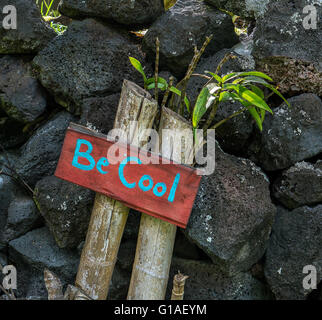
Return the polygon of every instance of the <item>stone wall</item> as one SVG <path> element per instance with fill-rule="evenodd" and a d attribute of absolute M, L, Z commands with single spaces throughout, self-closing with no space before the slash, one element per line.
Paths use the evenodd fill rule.
<path fill-rule="evenodd" d="M 322 153 L 321 50 L 322 36 L 320 24 L 316 29 L 305 29 L 303 7 L 313 4 L 321 17 L 321 7 L 318 1 L 245 0 L 241 1 L 209 0 L 180 0 L 166 12 L 162 0 L 129 1 L 95 1 L 61 0 L 58 10 L 71 21 L 65 33 L 58 36 L 42 18 L 33 0 L 11 0 L 18 13 L 18 30 L 0 29 L 0 163 L 2 170 L 0 177 L 0 264 L 14 264 L 18 269 L 18 287 L 16 294 L 19 298 L 47 299 L 42 270 L 47 268 L 56 273 L 64 282 L 73 284 L 94 198 L 93 192 L 53 177 L 68 123 L 73 121 L 105 133 L 112 129 L 123 79 L 131 80 L 143 86 L 141 77 L 130 65 L 128 57 L 132 56 L 141 61 L 147 74 L 152 75 L 156 36 L 160 39 L 160 67 L 163 74 L 181 79 L 192 57 L 195 45 L 200 47 L 207 35 L 214 34 L 214 39 L 207 48 L 195 72 L 214 71 L 226 52 L 233 52 L 237 58 L 228 62 L 220 72 L 262 70 L 271 76 L 292 105 L 290 109 L 275 96 L 268 103 L 275 112 L 264 121 L 263 132 L 259 132 L 247 113 L 228 122 L 217 130 L 216 169 L 213 175 L 203 177 L 187 230 L 178 230 L 168 288 L 172 287 L 172 276 L 178 270 L 189 275 L 185 292 L 186 299 L 313 299 L 319 296 L 320 285 L 317 290 L 303 289 L 303 266 L 312 265 L 318 270 L 317 283 L 322 281 Z M 126 297 L 135 250 L 140 214 L 134 210 L 129 217 L 112 281 L 109 299 L 121 299 Z M 227 10 L 256 26 L 253 33 L 237 37 L 231 16 L 219 9 Z M 218 112 L 216 120 L 220 121 L 239 108 L 237 104 L 226 102 Z M 189 96 L 195 98 L 204 83 L 203 79 L 193 78 L 187 89 Z M 148 29 L 143 38 L 132 33 L 144 28 Z M 7 0 L 0 0 L 0 11 L 7 4 Z"/>

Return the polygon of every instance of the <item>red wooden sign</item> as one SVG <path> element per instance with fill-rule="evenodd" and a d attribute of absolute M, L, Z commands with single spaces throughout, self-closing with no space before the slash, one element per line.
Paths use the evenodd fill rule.
<path fill-rule="evenodd" d="M 136 147 L 118 142 L 117 144 L 106 136 L 94 132 L 82 126 L 71 124 L 67 131 L 62 151 L 55 174 L 57 177 L 106 195 L 123 203 L 129 207 L 185 228 L 188 222 L 193 204 L 199 187 L 201 176 L 197 175 L 193 168 L 175 163 L 156 154 L 150 153 Z"/>

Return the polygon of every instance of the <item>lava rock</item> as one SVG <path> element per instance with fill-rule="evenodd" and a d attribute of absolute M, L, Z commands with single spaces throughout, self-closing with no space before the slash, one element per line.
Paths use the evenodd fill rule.
<path fill-rule="evenodd" d="M 249 153 L 253 160 L 257 159 L 261 166 L 266 170 L 271 171 L 288 168 L 298 162 L 312 157 L 322 152 L 322 103 L 320 98 L 313 94 L 304 94 L 288 99 L 291 106 L 290 108 L 284 103 L 274 110 L 274 115 L 268 115 L 263 125 L 263 130 L 261 136 L 253 142 L 249 149 Z"/>
<path fill-rule="evenodd" d="M 11 56 L 4 56 L 0 58 L 1 69 L 0 72 L 0 106 L 8 115 L 10 117 L 20 122 L 26 123 L 34 121 L 38 117 L 45 111 L 47 105 L 45 92 L 41 87 L 36 78 L 32 74 L 30 63 L 23 58 Z"/>
<path fill-rule="evenodd" d="M 303 161 L 296 164 L 288 170 L 283 172 L 281 177 L 274 183 L 273 188 L 274 197 L 287 208 L 292 209 L 305 205 L 315 205 L 322 202 L 322 161 L 320 160 L 314 165 Z"/>
<path fill-rule="evenodd" d="M 73 248 L 78 246 L 81 241 L 85 239 L 94 199 L 94 192 L 71 183 L 59 179 L 53 176 L 52 176 L 41 179 L 36 185 L 35 192 L 35 199 L 40 211 L 46 222 L 57 243 L 60 248 Z"/>
<path fill-rule="evenodd" d="M 112 130 L 114 126 L 114 123 L 118 107 L 120 97 L 120 93 L 118 93 L 105 97 L 97 97 L 85 99 L 82 102 L 81 108 L 82 112 L 80 123 L 81 124 L 93 130 L 98 131 L 104 134 L 108 134 L 110 130 Z"/>
<path fill-rule="evenodd" d="M 209 4 L 213 5 L 219 9 L 223 9 L 233 13 L 244 18 L 257 18 L 264 15 L 267 8 L 267 4 L 272 0 L 204 0 Z"/>
<path fill-rule="evenodd" d="M 226 152 L 235 153 L 244 150 L 245 146 L 253 131 L 253 122 L 251 116 L 247 111 L 236 117 L 231 119 L 216 129 L 216 135 L 221 146 Z M 231 54 L 234 58 L 227 61 L 223 66 L 219 74 L 221 76 L 233 72 L 251 71 L 255 69 L 255 62 L 252 56 L 243 56 L 235 53 L 229 49 L 223 49 L 214 55 L 206 58 L 202 59 L 196 69 L 195 73 L 203 74 L 207 71 L 215 72 L 218 65 L 226 55 Z M 233 102 L 225 102 L 220 104 L 214 121 L 216 123 L 226 118 L 244 107 L 240 103 L 231 101 Z M 201 90 L 208 80 L 200 77 L 192 77 L 188 83 L 187 88 L 187 94 L 193 104 Z"/>
<path fill-rule="evenodd" d="M 167 66 L 175 76 L 181 77 L 186 71 L 190 63 L 194 53 L 194 46 L 201 47 L 207 36 L 213 34 L 214 38 L 206 48 L 205 55 L 210 55 L 224 48 L 229 48 L 238 42 L 238 38 L 234 31 L 234 26 L 230 16 L 210 6 L 199 0 L 178 0 L 177 3 L 164 14 L 150 27 L 143 40 L 145 50 L 151 55 L 155 50 L 155 40 L 157 36 L 160 41 L 160 63 Z"/>
<path fill-rule="evenodd" d="M 322 53 L 320 49 L 320 45 L 322 41 L 322 35 L 321 28 L 304 28 L 304 19 L 309 15 L 303 12 L 306 6 L 315 4 L 317 18 L 322 16 L 322 6 L 315 1 L 311 0 L 285 1 L 271 1 L 268 4 L 265 14 L 257 20 L 256 29 L 254 35 L 254 47 L 253 52 L 257 65 L 257 69 L 266 72 L 273 78 L 275 82 L 280 84 L 280 90 L 283 92 L 290 92 L 292 95 L 307 92 L 315 93 L 322 96 Z"/>
<path fill-rule="evenodd" d="M 178 269 L 182 273 L 188 275 L 189 277 L 186 281 L 184 293 L 184 300 L 267 300 L 272 299 L 272 295 L 267 287 L 248 273 L 239 273 L 231 278 L 224 274 L 213 264 L 207 261 L 189 260 L 187 259 L 173 258 L 170 271 L 167 295 L 167 299 L 170 299 L 171 295 L 171 290 L 173 286 L 173 276 L 178 273 Z"/>
<path fill-rule="evenodd" d="M 17 159 L 16 168 L 18 173 L 30 186 L 34 186 L 41 178 L 48 176 L 53 175 L 57 165 L 66 131 L 69 124 L 74 118 L 67 112 L 61 112 L 37 130 L 34 134 L 21 149 L 21 156 Z"/>
<path fill-rule="evenodd" d="M 320 48 L 320 44 L 322 40 L 322 34 L 319 28 L 315 29 L 306 29 L 303 24 L 303 20 L 307 14 L 303 13 L 303 9 L 306 5 L 316 3 L 316 1 L 299 0 L 295 2 L 290 0 L 280 1 L 269 1 L 265 14 L 258 20 L 256 30 L 254 36 L 254 48 L 253 53 L 255 58 L 259 59 L 270 56 L 284 56 L 306 61 L 312 61 L 319 64 L 322 59 L 322 54 Z M 321 16 L 321 7 L 317 4 L 316 7 L 318 16 Z"/>
<path fill-rule="evenodd" d="M 13 199 L 8 209 L 8 215 L 5 230 L 3 235 L 4 239 L 8 242 L 15 239 L 31 230 L 41 226 L 42 221 L 38 210 L 34 202 L 30 197 L 24 196 L 18 196 Z"/>
<path fill-rule="evenodd" d="M 90 17 L 98 17 L 109 20 L 111 22 L 115 22 L 134 28 L 139 28 L 145 25 L 146 26 L 152 23 L 159 16 L 164 12 L 163 0 L 149 0 L 139 1 L 125 0 L 120 2 L 119 0 L 95 1 L 95 2 L 88 0 L 83 1 L 73 0 L 64 0 L 60 2 L 59 11 L 65 15 L 73 18 Z"/>
<path fill-rule="evenodd" d="M 303 273 L 303 268 L 308 265 L 313 265 L 317 271 L 317 284 L 322 280 L 322 253 L 321 249 L 322 237 L 322 204 L 312 208 L 306 206 L 298 208 L 292 211 L 288 211 L 280 207 L 278 208 L 278 212 L 269 243 L 266 255 L 265 269 L 265 275 L 269 284 L 277 299 L 303 300 L 312 290 L 303 289 L 303 280 L 307 274 Z"/>
<path fill-rule="evenodd" d="M 36 53 L 47 45 L 49 41 L 53 39 L 56 35 L 55 31 L 44 21 L 34 0 L 12 0 L 9 2 L 6 0 L 0 0 L 0 22 L 2 23 L 6 16 L 10 17 L 9 14 L 3 14 L 2 10 L 5 6 L 10 5 L 16 7 L 16 12 L 17 22 L 16 29 L 5 29 L 1 24 L 0 30 L 0 54 L 23 54 Z M 11 9 L 8 13 L 12 14 Z"/>
<path fill-rule="evenodd" d="M 60 278 L 63 280 L 73 282 L 76 274 L 79 261 L 79 256 L 76 250 L 60 249 L 55 242 L 55 241 L 46 226 L 32 231 L 17 239 L 13 240 L 9 243 L 9 259 L 17 265 L 17 272 L 19 275 L 19 266 L 26 265 L 34 270 L 36 274 L 43 273 L 45 268 L 46 268 L 55 273 Z M 19 286 L 19 280 L 18 282 L 18 288 Z"/>
<path fill-rule="evenodd" d="M 112 27 L 96 21 L 92 19 L 87 19 L 82 21 L 73 21 L 63 35 L 56 38 L 43 50 L 34 58 L 34 64 L 42 85 L 52 93 L 58 103 L 65 107 L 72 112 L 78 112 L 79 105 L 83 99 L 100 96 L 107 96 L 121 91 L 122 83 L 124 78 L 137 83 L 143 86 L 143 81 L 141 75 L 130 65 L 129 56 L 133 56 L 143 63 L 143 56 L 137 45 L 127 32 L 122 32 L 117 30 Z"/>
<path fill-rule="evenodd" d="M 276 210 L 270 199 L 269 180 L 259 167 L 249 160 L 226 154 L 217 146 L 216 151 L 216 167 L 213 174 L 203 176 L 189 222 L 185 233 L 188 238 L 205 252 L 222 271 L 230 275 L 249 270 L 263 255 L 266 249 Z"/>

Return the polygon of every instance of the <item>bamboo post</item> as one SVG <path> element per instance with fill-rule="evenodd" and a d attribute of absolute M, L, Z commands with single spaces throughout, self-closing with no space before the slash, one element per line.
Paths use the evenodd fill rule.
<path fill-rule="evenodd" d="M 138 238 L 135 258 L 133 266 L 131 280 L 127 300 L 163 300 L 165 296 L 168 280 L 177 226 L 164 221 L 142 213 Z M 169 141 L 165 141 L 162 147 L 162 129 L 168 129 L 179 130 L 186 135 L 189 131 L 192 135 L 192 127 L 185 119 L 170 109 L 163 107 L 161 117 L 159 131 L 159 140 L 163 156 L 181 162 L 184 153 L 191 150 L 184 150 L 173 144 L 173 149 Z M 185 163 L 192 163 L 191 159 L 185 159 Z M 193 151 L 188 153 L 193 155 Z"/>
<path fill-rule="evenodd" d="M 184 290 L 186 279 L 190 278 L 188 277 L 190 276 L 186 276 L 180 273 L 180 270 L 174 277 L 173 284 L 173 288 L 172 293 L 171 300 L 183 300 L 184 294 Z"/>
<path fill-rule="evenodd" d="M 79 267 L 76 279 L 76 287 L 80 288 L 89 298 L 96 300 L 106 300 L 108 291 L 125 225 L 128 218 L 129 208 L 119 202 L 101 194 L 97 193 L 91 217 L 84 247 L 82 251 Z M 127 136 L 118 135 L 120 139 L 124 141 L 127 137 L 127 142 L 142 147 L 146 142 L 149 136 L 149 130 L 145 129 L 151 129 L 156 115 L 158 111 L 158 106 L 149 93 L 130 81 L 124 80 L 123 86 L 116 117 L 114 125 L 114 129 L 123 129 Z M 137 127 L 131 128 L 131 121 L 137 121 Z M 84 300 L 80 297 L 76 296 L 75 300 Z"/>

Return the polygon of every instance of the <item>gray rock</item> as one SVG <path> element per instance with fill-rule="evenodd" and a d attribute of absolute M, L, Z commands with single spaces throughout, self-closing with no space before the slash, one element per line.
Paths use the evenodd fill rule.
<path fill-rule="evenodd" d="M 3 235 L 4 239 L 8 242 L 15 239 L 31 230 L 41 226 L 41 217 L 33 200 L 26 196 L 16 196 L 12 201 L 8 209 L 8 215 L 5 230 Z"/>
<path fill-rule="evenodd" d="M 1 24 L 0 31 L 0 54 L 21 54 L 36 53 L 49 43 L 48 42 L 56 36 L 56 34 L 53 29 L 49 27 L 47 23 L 43 20 L 34 0 L 12 0 L 8 2 L 7 0 L 0 0 L 0 20 Z M 8 15 L 2 13 L 2 9 L 8 4 L 15 6 L 17 13 L 17 29 L 5 29 L 2 25 L 3 19 Z"/>
<path fill-rule="evenodd" d="M 41 87 L 36 78 L 32 75 L 31 66 L 27 59 L 19 58 L 12 56 L 4 56 L 0 58 L 1 69 L 0 72 L 0 106 L 8 115 L 10 117 L 20 122 L 24 123 L 33 121 L 45 111 L 47 105 L 45 92 Z"/>
<path fill-rule="evenodd" d="M 60 249 L 55 242 L 55 241 L 46 226 L 39 229 L 34 230 L 19 238 L 11 241 L 9 244 L 9 259 L 18 265 L 28 265 L 37 274 L 41 273 L 43 276 L 44 269 L 46 268 L 50 270 L 63 280 L 68 280 L 72 282 L 77 271 L 79 261 L 79 257 L 76 250 Z M 18 273 L 19 275 L 19 269 L 17 269 Z"/>
<path fill-rule="evenodd" d="M 257 159 L 261 166 L 266 170 L 271 171 L 288 168 L 298 162 L 314 156 L 322 152 L 322 103 L 320 98 L 313 94 L 304 94 L 291 98 L 288 100 L 291 105 L 290 109 L 285 103 L 274 110 L 274 115 L 268 115 L 263 125 L 263 130 L 261 136 L 253 144 L 249 149 L 249 154 L 255 154 L 254 159 Z"/>
<path fill-rule="evenodd" d="M 34 134 L 21 149 L 21 155 L 16 164 L 16 168 L 21 177 L 29 184 L 33 187 L 42 177 L 53 175 L 59 158 L 67 127 L 73 118 L 68 112 L 61 112 L 43 126 L 37 130 Z"/>
<path fill-rule="evenodd" d="M 290 0 L 282 1 L 269 1 L 267 9 L 263 17 L 257 21 L 257 26 L 254 37 L 254 47 L 253 54 L 258 59 L 270 56 L 284 56 L 307 61 L 312 61 L 318 64 L 322 59 L 322 54 L 320 48 L 320 44 L 322 40 L 322 34 L 320 28 L 314 29 L 306 29 L 303 25 L 303 19 L 308 15 L 303 12 L 303 8 L 307 5 L 311 5 L 318 2 L 314 0 L 299 0 L 295 2 Z M 316 5 L 318 16 L 321 16 L 321 6 Z"/>
<path fill-rule="evenodd" d="M 294 1 L 288 0 L 284 1 L 270 0 L 265 15 L 257 20 L 256 29 L 254 35 L 254 45 L 253 54 L 257 63 L 257 69 L 266 72 L 273 78 L 276 83 L 281 83 L 280 90 L 283 92 L 291 92 L 293 95 L 305 92 L 311 92 L 322 96 L 322 89 L 321 85 L 322 77 L 322 53 L 320 49 L 322 40 L 322 35 L 321 28 L 311 29 L 306 29 L 303 24 L 305 18 L 309 15 L 303 12 L 304 7 L 314 4 L 317 11 L 317 20 L 322 14 L 322 6 L 316 0 L 300 0 Z"/>
<path fill-rule="evenodd" d="M 298 208 L 292 211 L 288 211 L 279 207 L 266 255 L 265 270 L 265 274 L 268 282 L 277 299 L 303 300 L 313 290 L 307 290 L 303 288 L 303 280 L 308 274 L 303 273 L 303 268 L 308 265 L 313 265 L 317 271 L 317 284 L 322 280 L 322 253 L 321 249 L 322 237 L 322 204 L 312 208 L 306 206 Z"/>
<path fill-rule="evenodd" d="M 185 73 L 194 53 L 194 45 L 200 48 L 206 37 L 213 33 L 214 38 L 210 43 L 205 51 L 205 55 L 210 55 L 224 48 L 229 48 L 238 42 L 238 38 L 234 31 L 234 27 L 231 17 L 223 12 L 219 11 L 199 0 L 178 0 L 176 4 L 158 19 L 149 29 L 144 38 L 144 47 L 150 54 L 155 51 L 155 40 L 157 36 L 160 41 L 160 60 L 161 64 L 165 65 L 177 76 L 181 76 Z"/>
<path fill-rule="evenodd" d="M 267 4 L 272 0 L 204 0 L 209 3 L 213 5 L 218 8 L 226 10 L 235 14 L 236 15 L 246 18 L 257 18 L 264 15 L 264 14 L 267 9 Z"/>
<path fill-rule="evenodd" d="M 119 102 L 120 94 L 118 93 L 105 97 L 97 97 L 85 99 L 83 100 L 81 105 L 82 113 L 80 121 L 80 125 L 81 124 L 94 130 L 97 130 L 107 135 L 112 128 L 113 130 L 114 122 Z"/>
<path fill-rule="evenodd" d="M 100 96 L 107 96 L 120 91 L 124 77 L 143 86 L 143 81 L 141 76 L 131 65 L 129 61 L 129 56 L 133 56 L 139 60 L 144 64 L 142 55 L 137 44 L 132 39 L 127 32 L 119 31 L 110 26 L 103 24 L 92 19 L 87 19 L 82 21 L 74 21 L 69 25 L 68 29 L 63 35 L 58 37 L 52 42 L 34 58 L 34 65 L 39 74 L 39 78 L 43 86 L 49 90 L 54 96 L 57 102 L 71 111 L 77 111 L 79 105 L 83 99 Z"/>
<path fill-rule="evenodd" d="M 253 122 L 249 112 L 244 112 L 239 116 L 231 119 L 216 129 L 216 135 L 219 142 L 223 149 L 229 153 L 233 153 L 241 151 L 245 149 L 245 146 L 253 131 Z M 243 56 L 235 53 L 229 49 L 223 49 L 214 55 L 206 58 L 202 59 L 196 69 L 195 73 L 203 74 L 207 71 L 215 72 L 219 64 L 226 54 L 232 53 L 235 58 L 227 61 L 223 66 L 219 74 L 221 76 L 232 72 L 251 71 L 255 69 L 255 63 L 252 56 Z M 226 118 L 243 107 L 239 102 L 225 102 L 219 105 L 216 116 L 214 120 L 214 124 Z M 189 82 L 187 88 L 187 94 L 193 104 L 201 90 L 208 80 L 200 77 L 192 77 Z"/>
<path fill-rule="evenodd" d="M 91 213 L 94 200 L 94 192 L 52 176 L 44 178 L 38 182 L 35 188 L 35 201 L 36 201 L 40 211 L 45 220 L 59 247 L 64 248 L 70 248 L 77 247 L 85 238 Z"/>
<path fill-rule="evenodd" d="M 224 274 L 213 264 L 207 261 L 190 260 L 186 259 L 174 258 L 172 261 L 168 286 L 167 299 L 171 298 L 172 283 L 174 275 L 180 270 L 180 272 L 190 277 L 186 280 L 184 300 L 267 300 L 272 299 L 272 295 L 267 287 L 248 273 L 239 273 L 231 278 Z"/>
<path fill-rule="evenodd" d="M 164 12 L 163 0 L 152 0 L 138 1 L 126 0 L 121 2 L 118 0 L 96 1 L 95 2 L 88 0 L 83 1 L 73 0 L 63 0 L 60 4 L 59 9 L 61 13 L 72 18 L 89 17 L 100 17 L 111 22 L 116 22 L 133 28 L 151 24 L 159 16 Z"/>
<path fill-rule="evenodd" d="M 288 170 L 283 172 L 281 177 L 273 184 L 273 193 L 275 198 L 287 208 L 292 209 L 305 205 L 315 205 L 322 202 L 322 168 L 318 166 L 321 165 L 322 161 L 319 161 L 314 165 L 303 161 L 296 164 Z"/>
<path fill-rule="evenodd" d="M 262 257 L 265 251 L 276 211 L 275 207 L 271 202 L 268 179 L 261 169 L 249 160 L 226 154 L 217 147 L 216 152 L 216 166 L 214 174 L 202 177 L 201 183 L 187 228 L 185 232 L 188 238 L 203 250 L 222 271 L 230 275 L 247 270 Z"/>

